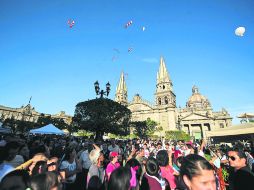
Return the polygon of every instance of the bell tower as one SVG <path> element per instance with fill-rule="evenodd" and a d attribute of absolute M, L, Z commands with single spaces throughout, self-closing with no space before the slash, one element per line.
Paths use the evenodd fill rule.
<path fill-rule="evenodd" d="M 127 88 L 124 77 L 124 73 L 122 71 L 118 85 L 116 90 L 115 101 L 123 105 L 127 105 L 128 104 L 127 93 Z"/>
<path fill-rule="evenodd" d="M 157 73 L 157 80 L 155 97 L 156 99 L 156 104 L 158 107 L 162 107 L 167 106 L 167 107 L 176 108 L 176 97 L 173 91 L 173 85 L 166 68 L 165 62 L 163 57 L 160 58 L 160 63 L 159 70 Z"/>

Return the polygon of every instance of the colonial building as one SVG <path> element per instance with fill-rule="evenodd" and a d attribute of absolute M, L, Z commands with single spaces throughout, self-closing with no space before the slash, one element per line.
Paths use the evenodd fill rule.
<path fill-rule="evenodd" d="M 45 114 L 37 112 L 34 107 L 31 106 L 30 101 L 26 106 L 22 106 L 19 108 L 13 108 L 7 107 L 0 105 L 0 119 L 3 121 L 8 118 L 10 119 L 12 118 L 16 120 L 19 120 L 33 122 L 35 123 L 38 119 L 39 117 L 43 116 L 48 117 L 46 116 L 51 116 L 51 118 L 60 118 L 64 120 L 66 122 L 64 123 L 70 124 L 72 120 L 72 117 L 68 115 L 66 115 L 64 111 L 59 112 L 61 113 L 51 115 L 49 114 Z"/>
<path fill-rule="evenodd" d="M 169 74 L 166 68 L 165 61 L 161 56 L 159 70 L 157 74 L 156 90 L 155 95 L 155 102 L 154 104 L 142 99 L 142 97 L 137 93 L 130 102 L 128 101 L 127 90 L 127 86 L 124 78 L 124 74 L 122 73 L 116 90 L 115 101 L 127 106 L 131 110 L 132 114 L 132 121 L 143 121 L 150 118 L 158 123 L 163 127 L 163 131 L 165 131 L 181 129 L 193 136 L 200 138 L 205 136 L 205 131 L 209 131 L 220 128 L 225 128 L 231 126 L 232 119 L 229 114 L 224 108 L 222 111 L 214 112 L 210 103 L 208 99 L 204 96 L 200 94 L 198 89 L 195 85 L 192 89 L 192 95 L 187 102 L 185 108 L 176 108 L 176 96 L 173 90 L 173 84 Z"/>

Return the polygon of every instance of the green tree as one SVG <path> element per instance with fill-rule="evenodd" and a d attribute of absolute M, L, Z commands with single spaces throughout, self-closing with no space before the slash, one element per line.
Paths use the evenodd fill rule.
<path fill-rule="evenodd" d="M 4 126 L 10 127 L 13 132 L 15 133 L 17 128 L 16 121 L 14 118 L 15 117 L 10 117 L 12 118 L 8 118 L 4 120 L 3 125 Z"/>
<path fill-rule="evenodd" d="M 11 129 L 13 133 L 21 132 L 22 133 L 27 132 L 34 127 L 35 124 L 32 122 L 24 120 L 17 120 L 13 117 L 9 118 L 8 118 L 3 121 L 3 125 L 11 128 Z"/>
<path fill-rule="evenodd" d="M 191 138 L 189 135 L 182 131 L 178 130 L 174 131 L 166 131 L 165 133 L 165 137 L 166 139 L 175 140 L 180 140 L 189 141 Z"/>
<path fill-rule="evenodd" d="M 63 129 L 68 129 L 70 128 L 68 124 L 66 123 L 65 123 L 64 119 L 60 118 L 52 118 L 51 115 L 48 115 L 46 116 L 42 113 L 38 119 L 36 123 L 37 127 L 41 127 L 49 124 L 52 124 L 58 128 L 62 130 Z"/>
<path fill-rule="evenodd" d="M 126 107 L 110 99 L 100 98 L 77 103 L 73 119 L 73 126 L 77 129 L 75 130 L 81 129 L 92 132 L 96 132 L 96 139 L 102 139 L 103 133 L 110 133 L 118 135 L 129 135 L 129 126 L 131 114 L 130 110 Z"/>
<path fill-rule="evenodd" d="M 132 122 L 132 127 L 134 130 L 134 135 L 135 133 L 138 137 L 143 138 L 147 138 L 148 136 L 152 136 L 156 129 L 156 127 L 157 123 L 149 118 L 148 117 L 146 121 L 140 121 Z"/>

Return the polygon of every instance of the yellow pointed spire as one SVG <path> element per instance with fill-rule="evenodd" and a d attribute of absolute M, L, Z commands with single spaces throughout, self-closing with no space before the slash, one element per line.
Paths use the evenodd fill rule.
<path fill-rule="evenodd" d="M 157 84 L 163 82 L 170 82 L 170 78 L 166 68 L 164 59 L 161 55 L 160 61 L 160 65 L 159 70 L 157 74 Z"/>
<path fill-rule="evenodd" d="M 120 103 L 125 103 L 126 105 L 127 101 L 127 86 L 125 82 L 124 75 L 124 74 L 122 71 L 118 85 L 116 89 L 116 93 L 115 100 L 116 101 Z"/>
<path fill-rule="evenodd" d="M 116 93 L 127 92 L 127 88 L 124 77 L 124 73 L 122 71 L 120 78 L 116 91 Z"/>

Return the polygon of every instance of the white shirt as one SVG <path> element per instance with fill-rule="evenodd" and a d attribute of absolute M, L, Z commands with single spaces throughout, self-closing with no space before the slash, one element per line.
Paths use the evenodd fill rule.
<path fill-rule="evenodd" d="M 74 159 L 73 163 L 69 163 L 69 162 L 65 160 L 65 161 L 62 162 L 60 166 L 60 168 L 61 170 L 66 169 L 69 171 L 73 171 L 76 170 L 76 166 L 77 168 L 76 163 Z M 66 183 L 74 183 L 76 179 L 76 174 L 75 174 L 71 176 L 70 175 L 67 179 L 66 177 Z"/>
<path fill-rule="evenodd" d="M 88 150 L 84 150 L 86 151 L 83 151 L 80 157 L 81 163 L 82 163 L 82 167 L 85 169 L 89 169 L 92 164 L 89 158 L 89 155 Z"/>

